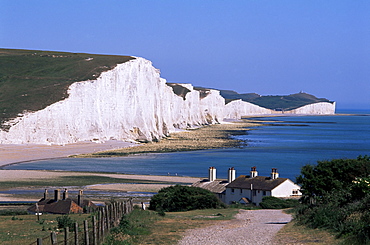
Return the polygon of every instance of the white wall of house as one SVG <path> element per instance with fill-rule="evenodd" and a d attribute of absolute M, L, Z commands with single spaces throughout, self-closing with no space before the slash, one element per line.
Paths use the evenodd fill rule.
<path fill-rule="evenodd" d="M 247 198 L 257 205 L 261 202 L 263 197 L 266 196 L 271 196 L 271 192 L 270 191 L 252 190 L 252 191 L 248 189 L 230 188 L 226 188 L 224 202 L 227 204 L 231 204 L 234 202 L 239 202 L 241 198 Z"/>
<path fill-rule="evenodd" d="M 272 190 L 272 196 L 277 197 L 289 197 L 293 195 L 301 195 L 300 188 L 300 187 L 290 180 L 288 179 Z M 293 191 L 295 191 L 298 193 L 293 193 Z"/>

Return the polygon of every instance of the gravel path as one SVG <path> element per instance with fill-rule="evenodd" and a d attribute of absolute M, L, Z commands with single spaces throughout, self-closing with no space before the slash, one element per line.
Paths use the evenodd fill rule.
<path fill-rule="evenodd" d="M 231 244 L 235 245 L 250 244 L 274 244 L 272 239 L 277 232 L 287 223 L 291 221 L 291 216 L 282 212 L 281 210 L 240 210 L 239 214 L 236 215 L 236 219 L 220 222 L 215 225 L 204 228 L 188 230 L 183 238 L 179 243 L 179 245 L 196 245 L 200 244 L 204 245 Z"/>

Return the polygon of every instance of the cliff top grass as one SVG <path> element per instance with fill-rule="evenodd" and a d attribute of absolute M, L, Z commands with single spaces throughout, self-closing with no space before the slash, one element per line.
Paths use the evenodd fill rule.
<path fill-rule="evenodd" d="M 135 58 L 128 56 L 100 55 L 92 54 L 29 50 L 7 49 L 0 49 L 0 123 L 16 117 L 25 111 L 35 111 L 40 110 L 58 101 L 62 100 L 68 96 L 67 90 L 70 85 L 75 82 L 96 79 L 103 72 L 112 69 L 118 64 L 126 62 Z M 3 125 L 1 128 L 6 129 Z"/>

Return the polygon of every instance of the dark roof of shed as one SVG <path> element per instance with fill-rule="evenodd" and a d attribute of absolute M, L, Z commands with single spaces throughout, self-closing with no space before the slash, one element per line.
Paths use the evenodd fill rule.
<path fill-rule="evenodd" d="M 55 201 L 54 199 L 41 199 L 37 204 L 39 207 L 39 212 L 53 213 L 60 214 L 67 214 L 75 212 L 83 212 L 83 209 L 76 204 L 72 199 L 68 198 L 66 198 L 68 199 Z M 32 212 L 36 212 L 36 205 L 32 205 L 28 210 L 28 211 Z"/>
<path fill-rule="evenodd" d="M 228 188 L 232 188 L 247 189 L 251 189 L 251 184 L 253 185 L 253 189 L 255 190 L 259 190 L 268 191 L 272 190 L 285 181 L 289 179 L 285 178 L 282 178 L 272 179 L 269 177 L 262 176 L 258 176 L 253 178 L 249 178 L 251 177 L 245 175 L 241 175 L 232 182 L 225 187 Z"/>
<path fill-rule="evenodd" d="M 207 179 L 206 179 L 199 181 L 192 184 L 193 187 L 199 187 L 210 191 L 214 193 L 221 193 L 225 191 L 226 187 L 225 187 L 228 183 L 227 181 L 223 180 L 218 180 L 212 181 L 212 182 Z"/>

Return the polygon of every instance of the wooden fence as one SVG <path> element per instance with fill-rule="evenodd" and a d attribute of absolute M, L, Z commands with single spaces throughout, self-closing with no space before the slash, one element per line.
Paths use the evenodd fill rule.
<path fill-rule="evenodd" d="M 99 207 L 97 212 L 97 216 L 92 216 L 90 227 L 88 225 L 89 223 L 87 219 L 81 224 L 75 223 L 73 229 L 65 228 L 63 233 L 50 232 L 50 236 L 42 238 L 37 238 L 37 241 L 30 244 L 31 245 L 55 245 L 59 244 L 68 245 L 99 245 L 104 241 L 104 237 L 109 234 L 110 229 L 118 225 L 123 215 L 128 214 L 133 210 L 133 203 L 131 198 L 127 201 L 123 202 L 115 202 L 107 205 L 103 207 Z"/>

